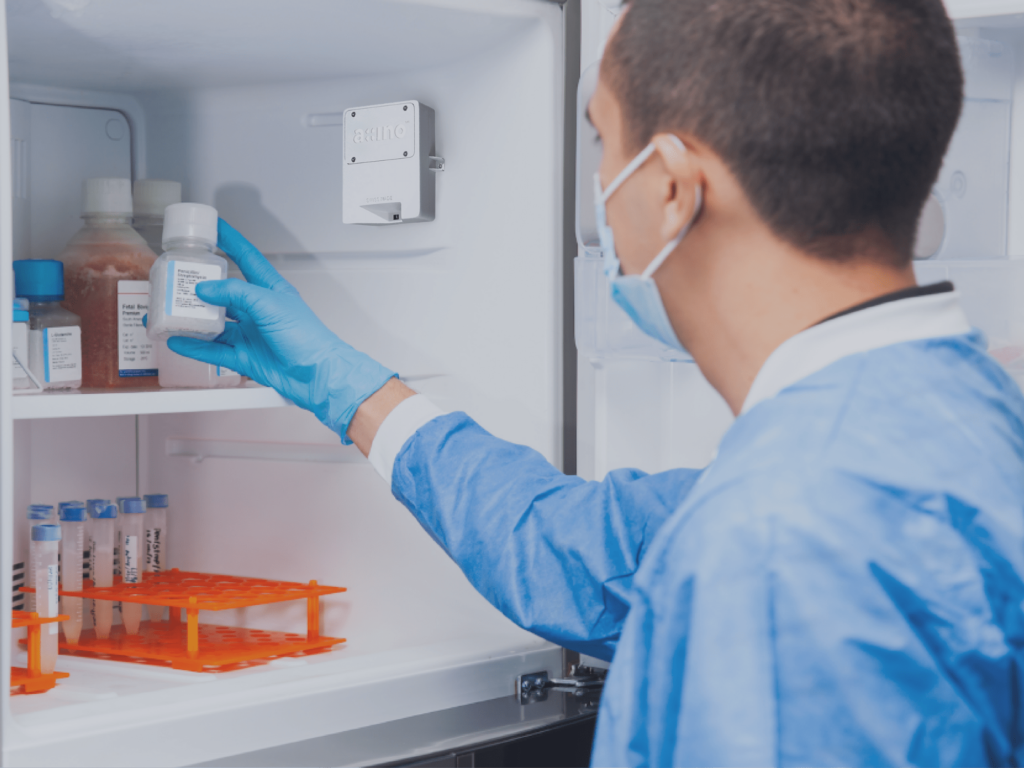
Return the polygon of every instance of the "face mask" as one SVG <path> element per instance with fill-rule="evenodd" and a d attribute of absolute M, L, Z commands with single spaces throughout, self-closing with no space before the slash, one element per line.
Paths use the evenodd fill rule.
<path fill-rule="evenodd" d="M 655 146 L 650 144 L 626 166 L 606 190 L 602 190 L 599 174 L 595 174 L 595 203 L 597 227 L 605 264 L 605 271 L 610 281 L 612 298 L 644 333 L 689 356 L 672 327 L 652 275 L 679 245 L 689 230 L 702 207 L 702 191 L 700 185 L 696 186 L 696 195 L 693 215 L 674 239 L 667 244 L 640 275 L 623 275 L 615 248 L 613 231 L 607 223 L 606 202 L 610 197 L 655 151 Z M 685 151 L 685 147 L 678 137 L 672 136 L 679 147 Z"/>

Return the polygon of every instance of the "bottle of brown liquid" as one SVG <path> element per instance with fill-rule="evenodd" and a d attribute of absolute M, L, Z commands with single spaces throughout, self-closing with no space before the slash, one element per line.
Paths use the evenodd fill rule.
<path fill-rule="evenodd" d="M 132 229 L 132 188 L 129 179 L 98 178 L 87 180 L 84 185 L 83 226 L 72 238 L 59 258 L 65 264 L 65 307 L 82 318 L 83 388 L 114 388 L 158 386 L 156 352 L 142 325 L 142 318 L 148 310 L 148 279 L 150 269 L 156 258 L 142 237 Z"/>

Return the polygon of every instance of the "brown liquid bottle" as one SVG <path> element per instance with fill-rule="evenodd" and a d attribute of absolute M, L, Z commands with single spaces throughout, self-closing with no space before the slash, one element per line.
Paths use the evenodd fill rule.
<path fill-rule="evenodd" d="M 81 317 L 82 330 L 83 388 L 158 387 L 156 351 L 146 335 L 141 319 L 148 309 L 148 276 L 156 257 L 139 234 L 132 229 L 132 191 L 129 179 L 96 178 L 87 180 L 84 187 L 83 226 L 72 238 L 58 258 L 64 263 L 66 297 L 62 305 Z"/>

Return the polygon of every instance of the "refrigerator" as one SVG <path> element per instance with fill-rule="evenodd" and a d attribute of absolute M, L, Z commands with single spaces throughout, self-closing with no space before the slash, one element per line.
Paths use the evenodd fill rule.
<path fill-rule="evenodd" d="M 394 371 L 446 411 L 463 410 L 503 439 L 531 446 L 562 470 L 596 480 L 623 465 L 651 471 L 707 465 L 733 417 L 693 364 L 642 336 L 609 300 L 593 224 L 591 180 L 601 151 L 582 115 L 605 40 L 622 8 L 608 0 L 6 0 L 0 134 L 0 316 L 12 315 L 12 259 L 55 257 L 78 227 L 82 180 L 97 176 L 180 180 L 185 201 L 209 204 L 264 252 L 332 330 Z M 62 655 L 56 668 L 70 675 L 47 693 L 5 697 L 0 713 L 0 758 L 4 765 L 338 765 L 409 761 L 548 727 L 567 719 L 567 705 L 557 697 L 525 707 L 513 698 L 517 676 L 538 672 L 561 676 L 572 655 L 514 626 L 475 592 L 458 569 L 397 501 L 361 454 L 272 391 L 249 383 L 238 389 L 13 394 L 9 355 L 0 359 L 0 614 L 22 607 L 29 504 L 167 492 L 170 567 L 194 571 L 346 587 L 320 601 L 319 632 L 347 640 L 333 650 L 216 674 Z M 965 45 L 975 56 L 969 99 L 979 107 L 935 191 L 942 236 L 921 274 L 962 280 L 969 312 L 1013 367 L 1015 348 L 1024 349 L 1024 318 L 1017 317 L 1024 284 L 1024 232 L 1011 215 L 1024 181 L 1024 165 L 1013 152 L 1024 0 L 959 0 L 948 3 Z M 349 108 L 414 100 L 435 111 L 435 219 L 370 226 L 343 223 L 344 114 Z M 306 604 L 300 601 L 203 614 L 199 620 L 267 631 L 306 631 Z M 24 666 L 19 631 L 0 633 L 0 657 Z M 986 233 L 985 248 L 975 252 L 969 226 Z M 10 348 L 11 326 L 2 323 L 0 349 Z"/>

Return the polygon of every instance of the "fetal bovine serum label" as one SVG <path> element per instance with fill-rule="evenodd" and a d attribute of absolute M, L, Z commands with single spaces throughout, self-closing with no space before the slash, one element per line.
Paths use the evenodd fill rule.
<path fill-rule="evenodd" d="M 43 330 L 44 376 L 47 383 L 74 381 L 81 381 L 82 375 L 81 329 L 77 326 L 65 326 L 67 327 L 48 328 Z"/>
<path fill-rule="evenodd" d="M 199 282 L 222 279 L 221 269 L 220 265 L 183 261 L 169 261 L 167 265 L 166 314 L 170 316 L 216 321 L 219 317 L 218 308 L 208 305 L 196 296 L 195 287 Z"/>
<path fill-rule="evenodd" d="M 154 344 L 148 339 L 142 319 L 148 311 L 150 286 L 148 281 L 138 281 L 120 280 L 118 284 L 118 343 L 119 377 L 157 376 L 158 369 Z"/>

